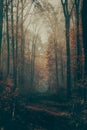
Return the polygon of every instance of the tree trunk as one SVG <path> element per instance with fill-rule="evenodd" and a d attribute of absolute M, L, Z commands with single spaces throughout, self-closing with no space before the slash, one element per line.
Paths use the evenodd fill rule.
<path fill-rule="evenodd" d="M 7 77 L 9 75 L 10 71 L 10 47 L 9 34 L 9 29 L 8 16 L 8 1 L 6 0 L 6 29 L 7 41 Z"/>
<path fill-rule="evenodd" d="M 70 19 L 72 12 L 74 3 L 73 5 L 72 3 L 72 7 L 70 11 L 69 8 L 69 1 L 67 0 L 63 1 L 65 0 L 61 0 L 62 5 L 65 19 L 65 25 L 66 33 L 65 31 L 66 35 L 66 53 L 67 59 L 66 57 L 67 63 L 66 69 L 67 71 L 67 98 L 70 99 L 71 97 L 71 65 L 70 58 L 71 60 L 70 51 L 70 38 L 69 34 L 70 26 Z"/>
<path fill-rule="evenodd" d="M 18 14 L 19 8 L 19 0 L 18 0 L 17 5 L 16 20 L 16 73 L 15 84 L 17 88 L 18 84 L 18 23 L 19 19 L 18 16 L 19 12 Z"/>
<path fill-rule="evenodd" d="M 24 87 L 24 35 L 23 22 L 23 15 L 24 11 L 23 10 L 24 6 L 22 5 L 24 4 L 23 1 L 24 0 L 21 0 L 21 86 Z"/>
<path fill-rule="evenodd" d="M 63 65 L 63 48 L 61 46 L 60 55 L 61 65 L 60 63 L 61 71 L 61 84 L 65 83 L 64 82 L 64 78 Z"/>
<path fill-rule="evenodd" d="M 0 72 L 1 70 L 1 50 L 2 40 L 2 36 L 3 24 L 3 0 L 0 0 Z M 1 79 L 1 75 L 0 77 Z"/>
<path fill-rule="evenodd" d="M 67 17 L 65 21 L 66 35 L 66 48 L 67 62 L 67 97 L 70 98 L 71 96 L 71 67 L 70 62 L 71 64 L 70 59 L 70 39 L 69 35 L 70 23 L 70 18 Z"/>
<path fill-rule="evenodd" d="M 83 40 L 84 52 L 84 56 L 85 62 L 84 60 L 85 64 L 84 67 L 85 65 L 84 70 L 85 74 L 85 78 L 87 78 L 87 13 L 86 15 L 87 9 L 87 1 L 85 0 L 83 0 L 82 14 L 82 21 L 83 35 Z"/>
<path fill-rule="evenodd" d="M 13 14 L 14 16 L 13 11 L 13 0 L 11 0 L 11 27 L 12 39 L 11 43 L 12 45 L 12 52 L 13 64 L 13 74 L 14 84 L 15 82 L 15 62 L 14 49 L 14 19 Z"/>
<path fill-rule="evenodd" d="M 58 61 L 57 48 L 57 42 L 55 37 L 54 41 L 54 45 L 55 57 L 55 66 L 56 70 L 55 68 L 56 74 L 56 87 L 58 90 L 59 84 L 58 71 Z"/>
<path fill-rule="evenodd" d="M 82 78 L 82 70 L 81 59 L 82 53 L 80 39 L 80 29 L 79 31 L 80 23 L 79 11 L 80 5 L 80 0 L 78 1 L 76 0 L 75 2 L 76 16 L 76 30 L 77 44 L 77 84 Z"/>
<path fill-rule="evenodd" d="M 87 91 L 86 93 L 87 89 L 86 90 L 87 82 L 87 13 L 86 15 L 87 9 L 87 1 L 85 0 L 83 0 L 82 14 L 82 21 L 83 35 L 83 40 L 84 54 L 84 74 L 86 85 L 85 83 L 84 90 L 84 101 L 86 101 L 86 95 Z"/>
<path fill-rule="evenodd" d="M 32 46 L 32 51 L 31 64 L 31 88 L 32 92 L 34 89 L 34 81 L 35 69 L 35 56 L 36 44 L 34 42 Z"/>

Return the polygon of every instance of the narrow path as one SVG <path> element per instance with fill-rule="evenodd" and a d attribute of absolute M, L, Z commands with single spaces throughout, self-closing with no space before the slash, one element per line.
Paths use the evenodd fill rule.
<path fill-rule="evenodd" d="M 49 109 L 36 106 L 32 105 L 34 106 L 27 105 L 29 106 L 22 104 L 21 104 L 18 109 L 17 112 L 18 110 L 18 114 L 16 115 L 18 115 L 17 119 L 20 120 L 24 121 L 24 123 L 25 123 L 27 127 L 31 125 L 31 124 L 35 126 L 35 127 L 37 126 L 47 130 L 70 130 L 69 122 L 70 118 L 70 114 L 69 113 L 61 112 L 57 112 L 49 110 Z M 21 107 L 21 111 L 20 109 Z"/>

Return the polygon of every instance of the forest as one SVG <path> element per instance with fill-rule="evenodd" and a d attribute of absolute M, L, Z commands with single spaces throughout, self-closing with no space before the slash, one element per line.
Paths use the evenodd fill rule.
<path fill-rule="evenodd" d="M 0 0 L 0 130 L 87 130 L 87 14 L 86 16 L 87 8 L 87 0 Z"/>

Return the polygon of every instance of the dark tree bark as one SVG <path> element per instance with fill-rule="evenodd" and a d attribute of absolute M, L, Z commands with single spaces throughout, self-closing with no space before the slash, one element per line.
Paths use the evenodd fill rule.
<path fill-rule="evenodd" d="M 13 60 L 12 58 L 13 62 L 13 72 L 14 84 L 15 82 L 15 61 L 14 48 L 14 20 L 13 7 L 13 0 L 11 0 L 11 27 L 12 39 L 11 43 L 12 45 L 12 56 Z"/>
<path fill-rule="evenodd" d="M 59 86 L 59 82 L 58 71 L 58 57 L 57 50 L 58 52 L 57 46 L 57 42 L 55 37 L 54 42 L 54 47 L 55 59 L 55 65 L 56 77 L 56 86 L 57 90 Z"/>
<path fill-rule="evenodd" d="M 32 44 L 32 57 L 31 57 L 31 89 L 33 91 L 34 90 L 34 74 L 35 74 L 35 50 L 36 50 L 36 44 L 34 43 Z M 34 41 L 33 41 L 34 42 Z"/>
<path fill-rule="evenodd" d="M 65 25 L 66 33 L 65 31 L 66 35 L 66 48 L 67 62 L 67 97 L 70 98 L 71 96 L 71 67 L 70 54 L 70 39 L 69 35 L 70 25 L 70 19 L 74 5 L 73 3 L 71 10 L 69 12 L 69 1 L 67 0 L 61 0 L 62 5 L 65 19 Z"/>
<path fill-rule="evenodd" d="M 24 0 L 21 0 L 21 77 L 20 81 L 22 88 L 24 85 L 24 41 L 25 43 L 24 38 L 24 29 L 23 22 L 24 18 L 23 20 L 24 14 Z"/>
<path fill-rule="evenodd" d="M 3 24 L 3 1 L 5 0 L 0 0 L 0 80 L 2 80 L 2 76 L 1 67 L 1 52 L 2 40 L 2 36 Z"/>
<path fill-rule="evenodd" d="M 9 75 L 10 71 L 10 47 L 9 34 L 9 28 L 8 15 L 8 6 L 9 8 L 8 4 L 8 0 L 6 0 L 6 29 L 7 43 L 7 77 Z"/>
<path fill-rule="evenodd" d="M 80 2 L 82 1 L 78 0 L 75 0 L 75 8 L 76 22 L 76 32 L 77 42 L 76 47 L 77 45 L 77 82 L 79 82 L 82 78 L 82 67 L 81 60 L 82 52 L 80 38 L 80 29 L 79 31 L 80 27 Z"/>
<path fill-rule="evenodd" d="M 87 9 L 87 0 L 83 0 L 82 13 L 82 21 L 83 35 L 83 39 L 84 53 L 85 65 L 84 70 L 85 74 L 85 78 L 87 78 L 87 13 L 86 15 Z"/>
<path fill-rule="evenodd" d="M 5 0 L 0 0 L 0 70 L 1 68 L 1 51 L 2 39 L 2 35 L 3 23 L 3 1 Z"/>
<path fill-rule="evenodd" d="M 84 101 L 86 101 L 87 89 L 86 90 L 87 82 L 87 13 L 86 15 L 87 9 L 87 0 L 83 0 L 82 13 L 82 21 L 83 35 L 83 40 L 84 54 L 84 76 L 85 80 L 84 89 Z"/>
<path fill-rule="evenodd" d="M 16 71 L 15 69 L 16 73 L 15 71 L 16 75 L 15 82 L 16 88 L 18 85 L 18 28 L 19 16 L 18 17 L 19 13 L 19 0 L 17 2 L 17 4 L 16 17 Z"/>
<path fill-rule="evenodd" d="M 61 72 L 61 82 L 63 85 L 64 81 L 64 71 L 63 58 L 63 48 L 61 46 L 60 53 L 60 60 L 61 64 L 60 62 Z"/>

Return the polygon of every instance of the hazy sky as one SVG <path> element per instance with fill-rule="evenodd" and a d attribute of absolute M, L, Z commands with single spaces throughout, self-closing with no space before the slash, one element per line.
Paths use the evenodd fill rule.
<path fill-rule="evenodd" d="M 38 27 L 39 29 L 39 33 L 41 37 L 41 39 L 43 43 L 47 42 L 49 34 L 48 32 L 49 26 L 47 28 L 47 26 L 44 21 L 44 17 L 40 16 L 41 15 L 35 14 L 36 13 L 32 10 L 34 10 L 34 5 L 31 6 L 33 7 L 31 7 L 29 15 L 26 21 L 26 27 L 27 25 L 29 29 L 33 31 L 34 28 L 32 27 L 36 24 L 37 27 L 36 27 L 38 31 Z M 47 1 L 51 2 L 54 7 L 59 7 L 60 5 L 60 0 L 49 0 Z M 31 27 L 30 25 L 31 22 Z"/>
<path fill-rule="evenodd" d="M 47 42 L 49 34 L 48 35 L 48 30 L 46 25 L 43 23 L 43 25 L 41 27 L 41 32 L 44 32 L 39 34 L 41 34 L 41 38 L 43 42 Z M 49 0 L 49 1 L 53 6 L 57 8 L 60 7 L 61 3 L 60 2 L 62 1 L 58 0 Z M 49 28 L 49 27 L 48 26 L 48 28 Z"/>

